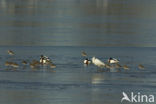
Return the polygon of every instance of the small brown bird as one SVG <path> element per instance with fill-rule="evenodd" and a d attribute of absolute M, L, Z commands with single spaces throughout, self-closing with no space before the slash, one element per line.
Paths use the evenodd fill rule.
<path fill-rule="evenodd" d="M 138 67 L 140 69 L 144 69 L 144 66 L 141 64 L 139 64 Z"/>
<path fill-rule="evenodd" d="M 50 68 L 56 68 L 56 64 L 55 66 L 52 62 L 50 65 Z"/>
<path fill-rule="evenodd" d="M 109 69 L 111 68 L 110 64 L 105 64 L 105 67 Z"/>
<path fill-rule="evenodd" d="M 51 65 L 52 63 L 52 61 L 51 60 L 47 60 L 46 63 L 46 65 Z"/>
<path fill-rule="evenodd" d="M 37 67 L 42 63 L 38 62 L 40 61 L 34 60 L 30 63 L 30 67 L 33 69 Z"/>
<path fill-rule="evenodd" d="M 10 62 L 6 61 L 5 64 L 5 66 L 10 66 L 16 68 L 20 67 L 19 66 L 18 64 L 14 62 Z"/>
<path fill-rule="evenodd" d="M 32 60 L 31 64 L 32 63 L 38 65 L 40 65 L 40 62 L 36 60 Z"/>
<path fill-rule="evenodd" d="M 12 67 L 17 68 L 20 66 L 16 63 L 12 62 L 11 65 Z"/>
<path fill-rule="evenodd" d="M 9 66 L 13 63 L 7 61 L 5 62 L 5 66 Z"/>
<path fill-rule="evenodd" d="M 22 62 L 23 65 L 26 65 L 27 63 L 24 59 Z"/>
<path fill-rule="evenodd" d="M 36 66 L 36 65 L 32 63 L 30 63 L 30 66 L 33 70 Z"/>
<path fill-rule="evenodd" d="M 83 52 L 82 50 L 81 55 L 85 57 L 87 56 L 87 53 L 84 51 Z"/>
<path fill-rule="evenodd" d="M 7 51 L 9 55 L 15 55 L 15 53 L 13 51 L 9 50 Z"/>
<path fill-rule="evenodd" d="M 125 66 L 124 64 L 123 69 L 128 70 L 129 70 L 129 68 L 126 64 Z"/>
<path fill-rule="evenodd" d="M 118 64 L 115 64 L 116 69 L 117 68 L 121 68 L 122 66 L 121 65 L 117 63 Z"/>

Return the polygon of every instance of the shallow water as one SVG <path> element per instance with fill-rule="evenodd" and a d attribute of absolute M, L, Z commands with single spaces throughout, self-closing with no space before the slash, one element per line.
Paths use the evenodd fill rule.
<path fill-rule="evenodd" d="M 156 46 L 156 28 L 155 30 L 156 24 L 156 5 L 155 7 L 156 1 L 154 0 L 21 0 L 0 0 L 0 33 L 1 31 L 0 45 L 22 45 L 57 46 L 145 46 L 147 47 Z"/>
<path fill-rule="evenodd" d="M 155 86 L 156 88 L 156 67 L 155 63 L 156 59 L 155 53 L 156 39 L 156 16 L 155 7 L 156 1 L 154 0 L 0 0 L 0 104 L 120 104 L 123 91 L 129 94 L 132 92 L 146 94 L 156 94 Z M 105 62 L 110 57 L 114 57 L 120 60 L 121 65 L 128 65 L 131 70 L 125 70 L 121 69 L 119 70 L 113 69 L 108 72 L 101 72 L 97 71 L 97 67 L 91 64 L 87 67 L 83 65 L 83 59 L 81 56 L 81 50 L 85 50 L 88 54 L 90 58 L 95 56 Z M 27 65 L 25 66 L 21 64 L 22 59 L 29 62 L 34 59 L 39 60 L 41 53 L 51 58 L 57 67 L 53 70 L 45 66 L 33 70 Z M 21 66 L 15 70 L 9 70 L 10 68 L 5 66 L 5 61 L 13 61 L 18 63 Z M 9 49 L 13 50 L 17 54 L 14 56 L 10 56 L 5 52 Z M 146 67 L 144 70 L 138 69 L 138 64 L 142 64 Z M 123 104 L 127 104 L 127 102 L 123 102 Z"/>
<path fill-rule="evenodd" d="M 155 55 L 156 48 L 135 48 L 131 47 L 127 48 L 121 47 L 108 48 L 100 47 L 0 47 L 0 62 L 1 60 L 0 71 L 0 103 L 5 104 L 46 104 L 44 103 L 53 104 L 100 104 L 119 104 L 122 97 L 122 93 L 123 91 L 128 93 L 133 92 L 140 92 L 143 94 L 156 94 L 155 91 L 156 83 L 155 79 L 156 69 L 155 71 L 156 66 L 154 62 L 156 60 Z M 115 71 L 109 72 L 98 72 L 96 66 L 92 65 L 85 67 L 82 62 L 83 62 L 83 58 L 81 56 L 81 51 L 84 50 L 88 53 L 89 57 L 95 56 L 103 61 L 104 61 L 111 56 L 120 59 L 121 64 L 127 64 L 130 68 L 130 70 L 123 70 L 122 68 L 120 72 Z M 21 63 L 22 59 L 29 61 L 33 59 L 39 60 L 39 55 L 44 54 L 50 57 L 57 66 L 54 70 L 57 72 L 54 72 L 46 67 L 41 67 L 37 70 L 33 70 L 28 66 L 23 67 Z M 21 66 L 15 70 L 6 70 L 7 66 L 4 66 L 4 62 L 10 60 L 16 62 Z M 6 52 L 9 49 L 13 50 L 17 54 L 14 56 L 8 56 Z M 138 64 L 142 64 L 145 66 L 145 70 L 138 69 L 137 66 Z"/>

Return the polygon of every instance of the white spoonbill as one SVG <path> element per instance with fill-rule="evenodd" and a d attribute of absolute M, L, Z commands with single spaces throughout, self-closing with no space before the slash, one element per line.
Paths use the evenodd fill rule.
<path fill-rule="evenodd" d="M 92 63 L 97 66 L 102 68 L 105 67 L 105 63 L 98 59 L 94 57 L 92 59 Z"/>

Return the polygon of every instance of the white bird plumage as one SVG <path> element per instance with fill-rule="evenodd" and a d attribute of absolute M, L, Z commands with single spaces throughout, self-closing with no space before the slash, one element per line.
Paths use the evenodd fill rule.
<path fill-rule="evenodd" d="M 101 67 L 105 67 L 105 63 L 98 59 L 99 58 L 92 57 L 92 63 L 97 66 L 103 68 Z"/>
<path fill-rule="evenodd" d="M 50 61 L 49 57 L 42 55 L 40 57 L 40 63 L 43 64 L 47 64 L 51 63 L 51 59 Z"/>
<path fill-rule="evenodd" d="M 84 64 L 89 65 L 91 63 L 91 59 L 90 61 L 87 57 L 84 61 Z"/>
<path fill-rule="evenodd" d="M 119 63 L 119 60 L 114 58 L 111 58 L 111 56 L 108 60 L 108 62 L 112 64 Z"/>

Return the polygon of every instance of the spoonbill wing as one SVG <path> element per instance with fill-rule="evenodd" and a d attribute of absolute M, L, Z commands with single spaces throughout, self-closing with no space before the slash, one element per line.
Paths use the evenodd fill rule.
<path fill-rule="evenodd" d="M 105 63 L 98 59 L 94 57 L 92 59 L 93 64 L 99 67 L 104 67 L 105 65 Z"/>

